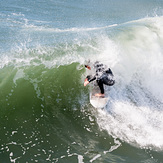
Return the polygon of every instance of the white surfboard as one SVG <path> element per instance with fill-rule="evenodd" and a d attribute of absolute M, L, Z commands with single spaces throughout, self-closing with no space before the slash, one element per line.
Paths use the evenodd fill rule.
<path fill-rule="evenodd" d="M 98 86 L 97 85 L 93 85 L 93 86 L 90 92 L 90 102 L 93 107 L 101 109 L 103 108 L 107 105 L 109 98 L 106 94 L 105 97 L 99 97 L 94 95 L 101 92 L 100 91 L 100 90 Z"/>

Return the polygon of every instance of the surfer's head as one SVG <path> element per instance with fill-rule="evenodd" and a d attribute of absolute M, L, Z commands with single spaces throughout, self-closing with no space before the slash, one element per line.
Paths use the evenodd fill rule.
<path fill-rule="evenodd" d="M 98 61 L 97 60 L 94 64 L 94 68 L 96 69 L 101 66 L 100 62 Z"/>

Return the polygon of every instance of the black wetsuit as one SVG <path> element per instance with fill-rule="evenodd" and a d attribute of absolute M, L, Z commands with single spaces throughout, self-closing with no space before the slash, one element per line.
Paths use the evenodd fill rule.
<path fill-rule="evenodd" d="M 94 67 L 96 71 L 96 73 L 93 77 L 91 76 L 87 76 L 88 81 L 91 82 L 95 80 L 96 80 L 99 87 L 101 91 L 101 94 L 104 94 L 104 88 L 103 84 L 110 86 L 114 85 L 115 81 L 113 78 L 113 74 L 110 68 L 106 70 L 105 66 L 102 64 L 98 62 L 95 62 Z"/>

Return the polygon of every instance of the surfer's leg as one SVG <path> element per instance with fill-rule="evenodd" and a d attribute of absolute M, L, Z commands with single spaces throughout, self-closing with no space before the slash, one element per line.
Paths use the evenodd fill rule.
<path fill-rule="evenodd" d="M 102 80 L 98 80 L 97 82 L 101 92 L 101 94 L 104 94 L 104 88 Z"/>

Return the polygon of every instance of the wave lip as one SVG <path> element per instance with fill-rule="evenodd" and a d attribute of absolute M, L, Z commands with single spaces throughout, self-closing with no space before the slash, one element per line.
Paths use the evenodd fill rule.
<path fill-rule="evenodd" d="M 54 28 L 52 28 L 44 26 L 39 26 L 33 25 L 27 24 L 29 25 L 25 25 L 24 28 L 27 29 L 32 29 L 36 31 L 45 32 L 52 32 L 59 33 L 74 32 L 78 32 L 76 33 L 81 32 L 95 31 L 109 28 L 117 26 L 117 24 L 110 25 L 102 27 L 85 28 L 76 28 L 76 27 L 64 29 Z"/>

